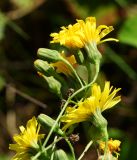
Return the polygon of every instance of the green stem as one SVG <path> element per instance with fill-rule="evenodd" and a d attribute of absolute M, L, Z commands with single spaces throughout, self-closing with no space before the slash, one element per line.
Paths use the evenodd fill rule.
<path fill-rule="evenodd" d="M 61 137 L 59 138 L 51 144 L 45 148 L 43 149 L 43 153 L 44 152 L 49 149 L 53 147 L 53 145 L 60 141 L 60 140 L 64 138 Z"/>
<path fill-rule="evenodd" d="M 103 160 L 108 160 L 106 159 L 108 147 L 108 140 L 105 141 L 105 146 L 104 153 Z"/>
<path fill-rule="evenodd" d="M 64 112 L 66 108 L 69 103 L 70 98 L 69 97 L 67 102 L 66 100 L 66 102 L 60 113 L 57 118 L 54 124 L 50 130 L 50 131 L 47 136 L 47 137 L 44 142 L 43 145 L 43 147 L 45 147 L 54 129 L 59 120 Z"/>
<path fill-rule="evenodd" d="M 89 81 L 91 82 L 87 85 L 91 84 L 90 85 L 96 81 L 99 71 L 100 63 L 99 61 L 95 61 L 95 65 L 94 63 L 95 67 L 95 74 L 93 78 L 92 77 L 92 81 Z M 89 74 L 91 74 L 90 72 Z M 91 72 L 91 69 L 90 70 Z"/>
<path fill-rule="evenodd" d="M 41 154 L 41 152 L 38 152 L 36 155 L 31 158 L 31 160 L 37 160 L 37 159 Z"/>
<path fill-rule="evenodd" d="M 107 125 L 105 128 L 105 126 L 101 128 L 101 130 L 103 138 L 102 140 L 105 142 L 104 155 L 102 159 L 103 160 L 108 160 L 109 159 L 107 153 L 108 155 L 108 143 L 109 135 L 108 137 Z M 104 122 L 104 124 L 105 124 L 105 123 Z"/>
<path fill-rule="evenodd" d="M 74 149 L 72 145 L 68 139 L 69 138 L 65 138 L 66 141 L 70 148 L 72 155 L 73 160 L 77 159 L 75 157 Z"/>
<path fill-rule="evenodd" d="M 68 99 L 64 105 L 64 106 L 58 116 L 55 122 L 47 136 L 47 137 L 44 142 L 43 145 L 43 147 L 45 147 L 54 129 L 54 128 L 58 122 L 65 110 L 72 98 L 73 98 L 82 91 L 86 89 L 91 86 L 91 84 L 95 82 L 97 78 L 99 71 L 99 64 L 97 63 L 95 63 L 96 73 L 92 81 L 92 83 L 91 81 L 88 85 L 84 86 L 71 95 Z"/>
<path fill-rule="evenodd" d="M 86 66 L 87 67 L 88 75 L 88 83 L 90 84 L 95 82 L 97 78 L 99 72 L 100 62 L 101 61 L 95 61 L 94 65 L 95 71 L 95 72 L 93 75 L 92 70 L 92 65 L 91 67 L 92 63 L 89 64 L 88 62 Z M 87 97 L 88 91 L 89 90 L 88 87 L 85 95 L 85 97 Z M 94 75 L 94 77 L 92 76 Z"/>
<path fill-rule="evenodd" d="M 45 148 L 42 147 L 43 149 L 39 151 L 36 155 L 31 158 L 31 160 L 37 160 L 38 157 L 44 152 L 53 147 L 53 145 L 54 145 L 62 139 L 62 137 L 59 138 L 55 140 L 54 141 L 54 142 Z"/>
<path fill-rule="evenodd" d="M 53 146 L 52 146 L 52 151 L 54 151 L 56 145 L 56 143 L 53 143 Z M 53 153 L 50 160 L 54 160 L 54 154 Z M 57 140 L 57 136 L 55 136 L 55 138 L 54 138 L 54 142 Z M 54 152 L 53 152 L 54 153 Z"/>
<path fill-rule="evenodd" d="M 101 64 L 100 63 L 99 59 L 98 61 L 95 61 L 95 63 L 87 63 L 86 66 L 88 73 L 88 83 L 90 83 L 92 81 L 96 74 L 96 70 L 100 70 L 96 68 L 100 66 L 98 65 L 97 67 L 97 64 Z M 95 69 L 95 73 L 91 73 L 93 72 L 93 68 L 92 70 L 93 66 Z"/>
<path fill-rule="evenodd" d="M 81 160 L 85 154 L 91 146 L 93 143 L 92 139 L 86 146 L 84 150 L 78 159 L 79 160 Z"/>
<path fill-rule="evenodd" d="M 72 100 L 70 100 L 70 103 L 74 103 L 72 104 L 77 105 L 77 102 L 76 102 Z"/>
<path fill-rule="evenodd" d="M 81 86 L 82 88 L 83 86 L 83 84 L 76 71 L 73 67 L 68 61 L 63 58 L 62 59 L 62 60 L 69 68 L 73 73 L 77 79 Z"/>

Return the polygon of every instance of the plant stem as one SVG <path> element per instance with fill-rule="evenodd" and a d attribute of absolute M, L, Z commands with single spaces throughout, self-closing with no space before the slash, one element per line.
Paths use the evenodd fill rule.
<path fill-rule="evenodd" d="M 78 159 L 79 160 L 81 160 L 90 147 L 93 143 L 92 139 L 86 146 L 84 150 Z"/>
<path fill-rule="evenodd" d="M 45 147 L 54 129 L 54 128 L 58 122 L 65 110 L 72 98 L 74 98 L 77 94 L 91 86 L 91 84 L 95 82 L 97 78 L 99 71 L 99 63 L 95 63 L 96 74 L 95 75 L 92 81 L 93 82 L 91 82 L 87 85 L 82 87 L 70 96 L 64 105 L 64 106 L 58 116 L 55 122 L 47 136 L 47 137 L 44 142 L 43 145 L 43 147 Z"/>
<path fill-rule="evenodd" d="M 43 152 L 53 147 L 54 143 L 55 144 L 62 139 L 64 138 L 61 137 L 57 139 L 55 140 L 57 141 L 55 141 L 51 144 L 45 148 L 44 147 Z"/>
<path fill-rule="evenodd" d="M 107 152 L 108 148 L 108 140 L 105 141 L 105 146 L 104 153 L 103 160 L 107 160 L 106 157 Z"/>
<path fill-rule="evenodd" d="M 31 158 L 31 160 L 37 160 L 37 159 L 41 154 L 41 152 L 38 152 L 36 155 Z"/>
<path fill-rule="evenodd" d="M 53 150 L 54 151 L 56 144 L 57 143 L 54 143 L 57 139 L 57 136 L 55 136 L 53 144 L 52 148 L 52 152 Z M 51 159 L 52 160 L 54 160 L 54 154 L 52 154 Z M 55 152 L 53 152 L 53 153 L 54 153 Z"/>
<path fill-rule="evenodd" d="M 56 120 L 54 124 L 50 130 L 50 131 L 47 136 L 47 137 L 44 142 L 43 145 L 43 147 L 45 147 L 54 129 L 54 128 L 58 122 L 66 108 L 69 103 L 70 97 L 69 97 L 61 111 Z"/>
<path fill-rule="evenodd" d="M 54 145 L 63 138 L 61 137 L 55 140 L 54 141 L 54 142 L 45 148 L 40 151 L 34 156 L 30 159 L 33 160 L 37 160 L 37 159 L 42 153 L 43 152 L 44 152 L 53 147 L 53 145 Z"/>
<path fill-rule="evenodd" d="M 63 58 L 62 59 L 62 60 L 69 68 L 73 73 L 77 79 L 81 86 L 82 88 L 83 86 L 83 84 L 76 71 L 73 67 L 68 61 Z"/>
<path fill-rule="evenodd" d="M 66 141 L 70 148 L 72 154 L 73 160 L 77 159 L 75 157 L 74 149 L 71 143 L 68 139 L 69 138 L 65 138 Z"/>

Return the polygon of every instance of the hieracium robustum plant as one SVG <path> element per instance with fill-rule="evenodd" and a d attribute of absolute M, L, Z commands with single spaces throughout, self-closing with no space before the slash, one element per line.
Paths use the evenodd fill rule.
<path fill-rule="evenodd" d="M 118 42 L 118 39 L 110 38 L 105 39 L 103 38 L 113 30 L 113 26 L 100 25 L 96 27 L 96 17 L 89 17 L 84 21 L 79 19 L 74 25 L 70 25 L 66 27 L 62 27 L 60 32 L 51 34 L 52 39 L 51 43 L 59 43 L 59 44 L 67 47 L 69 51 L 69 57 L 65 51 L 60 51 L 43 48 L 38 49 L 38 59 L 33 63 L 39 75 L 44 78 L 45 82 L 48 86 L 49 90 L 57 96 L 62 102 L 61 110 L 56 119 L 53 119 L 47 115 L 43 114 L 38 115 L 38 118 L 34 117 L 27 122 L 26 128 L 22 126 L 20 128 L 21 133 L 13 137 L 15 144 L 10 144 L 9 148 L 17 153 L 13 158 L 15 160 L 37 160 L 35 159 L 44 160 L 81 160 L 84 156 L 86 152 L 92 144 L 95 144 L 99 160 L 117 160 L 119 156 L 120 144 L 120 140 L 114 140 L 110 137 L 109 137 L 107 128 L 108 122 L 102 114 L 102 112 L 113 107 L 120 102 L 121 98 L 120 96 L 116 95 L 121 88 L 116 89 L 112 86 L 109 81 L 105 81 L 103 89 L 96 81 L 99 73 L 100 63 L 103 57 L 97 47 L 101 43 L 108 41 L 113 41 Z M 73 141 L 78 140 L 78 136 L 74 135 L 74 131 L 78 124 L 86 121 L 93 129 L 93 133 L 91 136 L 91 141 L 85 146 L 85 150 L 79 155 L 75 156 L 75 151 L 73 145 Z M 67 152 L 57 146 L 57 143 L 64 138 L 70 149 L 71 159 Z M 82 66 L 86 68 L 88 78 L 86 79 L 80 75 L 77 71 L 78 66 Z M 46 130 L 49 134 L 39 133 L 40 127 Z"/>

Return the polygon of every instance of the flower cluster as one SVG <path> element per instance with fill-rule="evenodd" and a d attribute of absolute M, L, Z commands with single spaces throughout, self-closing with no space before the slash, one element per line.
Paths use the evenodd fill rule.
<path fill-rule="evenodd" d="M 108 156 L 111 156 L 112 154 L 116 154 L 116 158 L 118 158 L 119 154 L 118 152 L 120 151 L 120 146 L 121 142 L 118 140 L 114 140 L 110 139 L 108 142 L 107 152 Z M 103 141 L 99 143 L 99 147 L 101 151 L 102 149 L 103 153 L 105 149 L 105 144 Z"/>
<path fill-rule="evenodd" d="M 85 121 L 90 123 L 96 132 L 97 138 L 92 138 L 94 142 L 99 144 L 99 148 L 100 154 L 98 158 L 101 159 L 117 159 L 119 154 L 118 152 L 120 149 L 120 141 L 116 140 L 109 139 L 107 128 L 108 122 L 102 114 L 102 112 L 106 110 L 111 108 L 121 101 L 121 97 L 116 95 L 120 89 L 120 88 L 117 89 L 110 85 L 110 81 L 106 81 L 103 89 L 96 82 L 99 73 L 100 65 L 100 61 L 102 56 L 97 47 L 98 44 L 108 41 L 119 41 L 114 38 L 110 38 L 102 39 L 113 30 L 113 26 L 99 25 L 97 28 L 96 23 L 96 17 L 89 17 L 84 21 L 79 19 L 74 25 L 70 25 L 67 27 L 61 27 L 62 30 L 58 33 L 52 33 L 51 35 L 52 39 L 51 43 L 58 43 L 72 49 L 66 53 L 64 51 L 60 51 L 44 48 L 40 48 L 38 51 L 38 59 L 33 63 L 39 75 L 43 77 L 47 86 L 51 92 L 58 96 L 62 102 L 61 106 L 61 110 L 56 120 L 44 114 L 38 115 L 37 119 L 34 117 L 27 122 L 26 129 L 22 126 L 20 128 L 21 133 L 13 137 L 15 144 L 10 144 L 9 148 L 17 153 L 13 158 L 15 160 L 19 160 L 40 159 L 40 160 L 45 159 L 49 160 L 51 159 L 55 159 L 59 160 L 63 159 L 67 160 L 69 159 L 67 155 L 63 150 L 56 147 L 56 143 L 61 139 L 65 139 L 68 144 L 72 153 L 72 159 L 76 160 L 73 147 L 69 140 L 73 139 L 75 134 L 73 134 L 74 125 Z M 45 139 L 43 134 L 39 134 L 40 125 L 49 133 Z M 57 135 L 53 141 L 49 146 L 49 139 L 52 140 L 51 136 L 53 132 Z M 80 66 L 86 69 L 84 74 L 79 74 L 80 70 Z M 79 160 L 81 159 L 84 154 L 81 154 Z M 85 80 L 85 74 L 88 77 Z M 80 139 L 78 137 L 76 141 Z M 71 89 L 72 93 L 69 92 Z M 79 68 L 79 72 L 77 71 Z M 41 141 L 43 138 L 43 142 Z M 89 147 L 89 143 L 87 146 Z"/>
<path fill-rule="evenodd" d="M 77 20 L 77 23 L 73 24 L 75 25 L 70 25 L 67 27 L 61 27 L 62 30 L 58 33 L 52 33 L 51 36 L 54 39 L 50 42 L 53 43 L 59 43 L 66 46 L 76 48 L 82 48 L 89 43 L 95 43 L 96 45 L 102 43 L 106 41 L 115 41 L 117 42 L 118 40 L 113 38 L 109 38 L 102 40 L 101 39 L 103 38 L 113 30 L 113 27 L 111 26 L 101 25 L 97 27 L 96 26 L 96 18 L 94 17 L 89 17 L 87 18 L 86 18 L 85 22 L 82 20 Z"/>
<path fill-rule="evenodd" d="M 66 113 L 63 117 L 62 115 L 61 121 L 66 123 L 64 127 L 63 126 L 63 130 L 66 130 L 70 125 L 84 121 L 91 121 L 92 117 L 92 116 L 96 116 L 97 112 L 103 112 L 103 111 L 112 107 L 118 103 L 121 99 L 120 96 L 115 97 L 116 94 L 120 89 L 121 88 L 115 89 L 112 91 L 113 87 L 110 87 L 110 82 L 105 82 L 104 90 L 101 93 L 101 89 L 100 86 L 95 83 L 92 85 L 91 90 L 91 96 L 87 98 L 83 101 L 78 102 L 77 106 L 73 107 L 69 107 L 66 109 Z"/>
<path fill-rule="evenodd" d="M 37 121 L 35 117 L 34 117 L 28 121 L 26 126 L 26 130 L 24 126 L 20 126 L 20 131 L 22 132 L 18 135 L 15 135 L 13 138 L 16 143 L 15 144 L 11 144 L 9 145 L 9 149 L 16 151 L 16 155 L 13 158 L 13 160 L 24 160 L 31 159 L 29 158 L 33 155 L 30 155 L 34 152 L 35 154 L 35 150 L 37 150 L 39 146 L 38 144 L 38 140 L 39 142 L 43 137 L 44 139 L 44 134 L 39 134 L 40 126 Z"/>

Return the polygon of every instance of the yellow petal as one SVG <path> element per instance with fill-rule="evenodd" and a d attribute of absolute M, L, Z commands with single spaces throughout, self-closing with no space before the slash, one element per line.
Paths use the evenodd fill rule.
<path fill-rule="evenodd" d="M 105 42 L 105 40 L 101 41 L 101 39 L 111 32 L 113 29 L 113 27 L 111 26 L 101 25 L 96 28 L 96 18 L 94 17 L 87 17 L 85 21 L 81 20 L 77 20 L 77 21 L 78 22 L 73 25 L 68 25 L 68 27 L 61 27 L 62 30 L 58 33 L 53 33 L 49 35 L 54 39 L 50 42 L 53 43 L 59 43 L 68 47 L 77 48 L 82 48 L 86 46 L 87 44 L 92 43 L 101 44 L 99 43 Z M 110 40 L 112 40 L 111 38 Z"/>
<path fill-rule="evenodd" d="M 98 43 L 103 43 L 108 41 L 112 41 L 119 42 L 119 40 L 114 38 L 108 38 L 103 40 L 102 40 Z"/>

